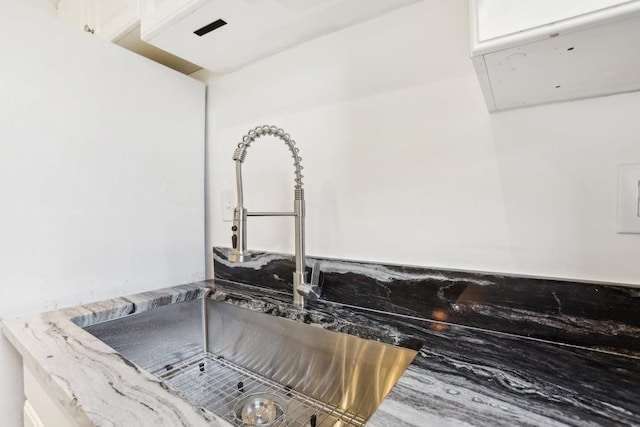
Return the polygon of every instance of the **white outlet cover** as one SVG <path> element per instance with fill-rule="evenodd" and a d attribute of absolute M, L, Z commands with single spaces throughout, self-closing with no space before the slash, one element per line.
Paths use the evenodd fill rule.
<path fill-rule="evenodd" d="M 624 164 L 619 166 L 618 189 L 618 198 L 617 229 L 618 233 L 625 233 L 640 234 L 640 164 Z"/>

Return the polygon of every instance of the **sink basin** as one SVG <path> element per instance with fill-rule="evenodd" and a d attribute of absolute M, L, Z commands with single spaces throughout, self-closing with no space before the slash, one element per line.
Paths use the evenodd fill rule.
<path fill-rule="evenodd" d="M 129 360 L 158 377 L 193 403 L 208 409 L 237 426 L 265 425 L 274 426 L 360 426 L 365 424 L 416 355 L 416 351 L 336 332 L 209 299 L 203 298 L 164 306 L 141 313 L 85 327 L 87 331 L 112 347 Z"/>

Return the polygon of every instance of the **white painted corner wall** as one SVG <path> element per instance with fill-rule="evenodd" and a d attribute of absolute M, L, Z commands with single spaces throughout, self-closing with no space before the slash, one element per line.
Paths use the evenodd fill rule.
<path fill-rule="evenodd" d="M 0 260 L 0 318 L 11 318 L 78 304 L 204 279 L 204 153 L 205 85 L 116 46 L 69 27 L 53 17 L 15 1 L 4 2 L 0 16 Z M 20 425 L 23 397 L 20 358 L 4 336 L 0 335 L 0 425 L 11 427 Z"/>
<path fill-rule="evenodd" d="M 255 125 L 274 124 L 284 128 L 297 140 L 304 168 L 307 209 L 307 253 L 312 255 L 439 267 L 488 271 L 634 284 L 640 284 L 640 235 L 616 234 L 617 166 L 621 163 L 640 162 L 640 92 L 488 114 L 469 55 L 468 3 L 464 0 L 427 0 L 294 48 L 220 78 L 200 71 L 196 76 L 209 84 L 208 137 L 207 246 L 230 246 L 230 222 L 222 222 L 222 192 L 235 190 L 233 149 L 244 133 Z M 262 138 L 251 146 L 244 165 L 245 205 L 250 210 L 292 209 L 294 168 L 284 145 Z M 248 244 L 253 249 L 293 253 L 293 226 L 290 219 L 249 218 Z"/>

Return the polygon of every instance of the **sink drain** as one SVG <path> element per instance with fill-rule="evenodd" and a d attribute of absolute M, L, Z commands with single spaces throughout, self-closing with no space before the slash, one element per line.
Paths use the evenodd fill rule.
<path fill-rule="evenodd" d="M 254 394 L 246 397 L 237 402 L 234 411 L 238 420 L 248 426 L 268 426 L 279 419 L 284 415 L 284 404 L 279 396 L 267 392 L 263 394 Z"/>

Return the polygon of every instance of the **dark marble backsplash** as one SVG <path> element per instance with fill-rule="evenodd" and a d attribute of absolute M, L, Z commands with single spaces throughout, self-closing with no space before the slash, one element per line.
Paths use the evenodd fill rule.
<path fill-rule="evenodd" d="M 320 262 L 323 279 L 322 299 L 398 315 L 468 326 L 596 349 L 640 356 L 640 288 L 472 272 L 467 272 L 318 258 L 309 257 L 306 263 Z M 213 248 L 215 278 L 266 287 L 290 293 L 294 263 L 293 256 L 271 253 L 255 252 L 251 261 L 240 264 L 230 263 L 227 258 L 229 250 L 225 248 Z"/>

